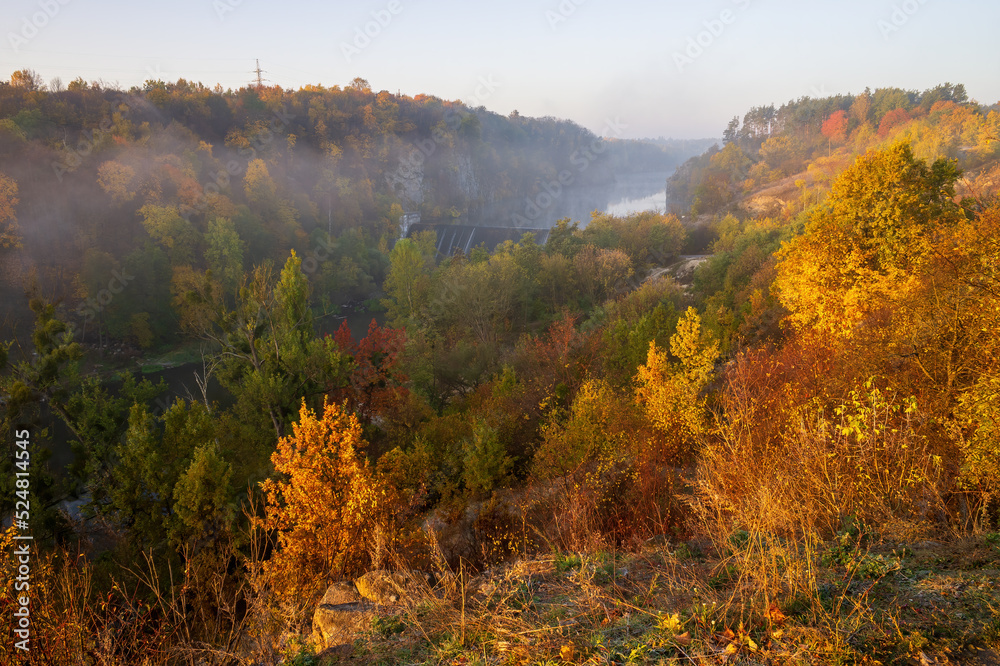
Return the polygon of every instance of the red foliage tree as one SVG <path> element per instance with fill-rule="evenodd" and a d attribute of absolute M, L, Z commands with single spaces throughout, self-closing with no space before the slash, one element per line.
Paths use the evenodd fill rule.
<path fill-rule="evenodd" d="M 346 386 L 334 389 L 331 393 L 332 397 L 339 402 L 346 401 L 348 409 L 354 412 L 364 424 L 370 424 L 375 416 L 393 417 L 407 403 L 409 391 L 404 385 L 409 380 L 401 367 L 401 358 L 406 342 L 405 330 L 380 327 L 373 318 L 366 337 L 355 342 L 346 320 L 334 335 L 334 340 L 341 352 L 349 354 L 353 357 L 354 367 Z"/>
<path fill-rule="evenodd" d="M 822 126 L 821 133 L 832 142 L 842 143 L 846 140 L 848 124 L 848 117 L 845 111 L 839 110 L 828 117 Z"/>
<path fill-rule="evenodd" d="M 886 113 L 881 120 L 878 131 L 879 138 L 885 138 L 894 128 L 907 122 L 911 119 L 910 114 L 904 109 L 899 108 Z"/>

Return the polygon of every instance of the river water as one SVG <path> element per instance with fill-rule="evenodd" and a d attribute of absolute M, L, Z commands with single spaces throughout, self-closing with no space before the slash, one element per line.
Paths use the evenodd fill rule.
<path fill-rule="evenodd" d="M 506 240 L 518 241 L 525 232 L 534 233 L 536 242 L 542 245 L 546 242 L 550 228 L 560 219 L 569 218 L 584 228 L 595 211 L 621 216 L 639 212 L 652 211 L 663 212 L 666 208 L 666 182 L 669 172 L 650 172 L 652 173 L 618 174 L 614 184 L 606 187 L 579 187 L 540 192 L 533 198 L 504 201 L 489 205 L 474 213 L 454 220 L 429 220 L 410 224 L 408 235 L 423 231 L 432 230 L 437 234 L 439 255 L 449 255 L 457 251 L 465 253 L 480 245 L 491 251 Z"/>
<path fill-rule="evenodd" d="M 633 174 L 618 177 L 614 188 L 609 198 L 609 202 L 604 212 L 618 216 L 626 216 L 630 214 L 648 211 L 665 212 L 667 208 L 666 180 L 670 174 L 666 172 L 650 173 Z"/>

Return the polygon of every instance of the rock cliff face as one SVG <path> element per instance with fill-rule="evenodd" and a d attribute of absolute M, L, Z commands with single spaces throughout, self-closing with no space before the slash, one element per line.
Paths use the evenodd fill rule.
<path fill-rule="evenodd" d="M 436 202 L 460 199 L 469 202 L 485 203 L 488 197 L 481 186 L 475 170 L 472 156 L 456 149 L 445 155 L 424 157 L 423 153 L 417 150 L 403 156 L 395 168 L 384 175 L 388 186 L 404 203 L 406 210 L 419 210 L 425 203 L 433 206 Z"/>
<path fill-rule="evenodd" d="M 454 163 L 456 184 L 463 195 L 467 200 L 478 200 L 484 196 L 473 168 L 473 163 L 470 156 L 460 154 L 455 156 Z"/>
<path fill-rule="evenodd" d="M 409 210 L 414 210 L 423 202 L 424 194 L 423 190 L 424 184 L 424 165 L 422 161 L 418 162 L 403 158 L 396 169 L 389 172 L 385 177 L 389 187 L 404 203 L 405 207 Z"/>

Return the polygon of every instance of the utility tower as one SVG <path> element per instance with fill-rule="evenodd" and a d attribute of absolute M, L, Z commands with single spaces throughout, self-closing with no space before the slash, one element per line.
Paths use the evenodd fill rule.
<path fill-rule="evenodd" d="M 256 74 L 256 87 L 259 91 L 262 88 L 264 83 L 267 79 L 262 78 L 262 74 L 266 72 L 260 68 L 259 59 L 256 59 L 256 66 L 255 70 L 252 70 L 252 73 Z"/>

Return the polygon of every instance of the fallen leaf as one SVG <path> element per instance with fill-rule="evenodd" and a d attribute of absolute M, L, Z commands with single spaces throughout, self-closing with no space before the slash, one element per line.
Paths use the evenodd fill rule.
<path fill-rule="evenodd" d="M 776 604 L 771 603 L 765 614 L 766 618 L 773 624 L 780 624 L 787 620 L 787 616 L 780 610 Z"/>

